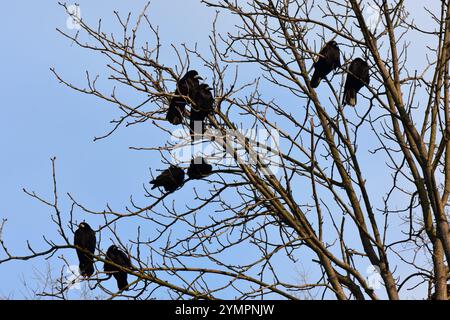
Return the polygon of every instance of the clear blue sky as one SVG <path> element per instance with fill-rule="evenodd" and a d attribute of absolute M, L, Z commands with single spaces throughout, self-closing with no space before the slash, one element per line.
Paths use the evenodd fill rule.
<path fill-rule="evenodd" d="M 78 84 L 84 84 L 84 70 L 104 70 L 105 61 L 102 57 L 80 49 L 55 32 L 57 27 L 66 30 L 66 15 L 56 1 L 13 1 L 4 3 L 0 15 L 0 32 L 3 44 L 0 54 L 2 69 L 0 94 L 2 107 L 0 133 L 0 216 L 9 219 L 5 231 L 6 241 L 16 250 L 23 253 L 26 246 L 25 239 L 36 245 L 42 244 L 41 235 L 54 232 L 53 226 L 49 226 L 49 210 L 21 192 L 24 187 L 49 197 L 51 190 L 50 157 L 56 156 L 60 195 L 70 192 L 93 208 L 102 209 L 107 202 L 121 207 L 128 201 L 131 194 L 142 194 L 142 185 L 149 180 L 149 167 L 160 168 L 159 160 L 144 153 L 128 150 L 131 145 L 148 145 L 149 139 L 155 144 L 158 140 L 143 128 L 120 131 L 114 138 L 94 143 L 93 138 L 107 132 L 109 122 L 116 113 L 110 106 L 95 99 L 73 92 L 58 83 L 48 69 L 53 66 L 66 78 Z M 168 1 L 154 1 L 150 8 L 153 22 L 161 27 L 161 35 L 172 42 L 179 43 L 188 41 L 192 44 L 208 36 L 214 12 L 194 1 L 172 0 Z M 80 6 L 83 19 L 93 24 L 101 17 L 109 31 L 120 32 L 113 20 L 113 11 L 138 13 L 148 1 L 90 1 L 82 0 L 77 2 Z M 42 260 L 35 260 L 30 263 L 16 262 L 0 266 L 0 295 L 21 296 L 21 275 L 30 273 L 33 267 L 42 268 Z"/>
<path fill-rule="evenodd" d="M 56 1 L 10 1 L 3 3 L 0 15 L 0 35 L 3 43 L 0 58 L 2 65 L 0 96 L 1 101 L 0 150 L 0 218 L 8 218 L 4 239 L 20 254 L 26 248 L 25 239 L 38 246 L 43 243 L 41 234 L 54 234 L 54 227 L 49 225 L 49 210 L 23 193 L 23 187 L 46 196 L 51 196 L 51 157 L 56 156 L 60 195 L 69 191 L 89 207 L 102 210 L 106 202 L 121 209 L 131 194 L 142 194 L 142 184 L 149 181 L 149 167 L 160 168 L 160 160 L 148 154 L 129 150 L 130 145 L 148 145 L 149 140 L 157 144 L 151 129 L 143 127 L 121 131 L 112 138 L 94 143 L 93 138 L 107 132 L 109 120 L 116 114 L 112 107 L 91 97 L 74 92 L 59 84 L 48 69 L 53 66 L 67 79 L 79 84 L 84 84 L 84 70 L 102 71 L 106 61 L 99 55 L 80 49 L 59 35 L 54 28 L 66 28 L 66 16 Z M 191 45 L 197 42 L 206 49 L 214 11 L 193 0 L 157 0 L 152 3 L 150 11 L 154 23 L 160 26 L 162 39 L 170 39 L 165 44 L 186 42 Z M 83 19 L 91 23 L 102 17 L 107 29 L 112 32 L 119 31 L 116 24 L 112 24 L 114 10 L 124 13 L 140 11 L 148 1 L 139 0 L 129 1 L 79 0 Z M 0 266 L 0 296 L 23 297 L 23 288 L 20 279 L 22 275 L 29 275 L 33 268 L 42 269 L 45 264 L 41 259 L 30 262 L 15 262 Z M 376 173 L 369 181 L 382 183 L 382 175 Z M 416 1 L 410 1 L 408 5 L 415 5 Z"/>

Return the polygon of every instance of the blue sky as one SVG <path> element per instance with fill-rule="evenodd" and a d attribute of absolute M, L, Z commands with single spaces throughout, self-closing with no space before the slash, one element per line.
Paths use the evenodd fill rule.
<path fill-rule="evenodd" d="M 66 15 L 56 1 L 24 1 L 4 2 L 0 20 L 1 39 L 6 46 L 0 53 L 2 64 L 2 77 L 0 95 L 2 103 L 2 124 L 0 128 L 0 147 L 3 155 L 0 160 L 0 216 L 8 219 L 5 231 L 6 241 L 23 254 L 27 239 L 38 247 L 42 240 L 41 235 L 55 232 L 48 219 L 49 210 L 24 194 L 22 188 L 33 190 L 45 196 L 51 195 L 51 157 L 56 156 L 59 188 L 62 195 L 70 191 L 85 203 L 95 208 L 103 208 L 106 202 L 119 206 L 127 202 L 132 193 L 142 193 L 142 185 L 149 180 L 149 166 L 159 166 L 159 159 L 128 149 L 130 145 L 147 142 L 154 137 L 142 128 L 121 131 L 113 138 L 94 143 L 93 138 L 107 132 L 110 119 L 116 114 L 111 107 L 92 98 L 74 92 L 59 84 L 48 69 L 53 66 L 67 79 L 83 85 L 85 69 L 102 71 L 106 61 L 101 57 L 80 49 L 58 34 L 56 28 L 66 29 Z M 154 1 L 150 8 L 155 24 L 161 25 L 161 35 L 175 43 L 189 41 L 193 43 L 208 34 L 214 12 L 194 1 L 174 0 L 170 1 Z M 147 1 L 81 1 L 76 2 L 80 5 L 82 18 L 94 24 L 101 17 L 109 31 L 118 32 L 117 24 L 113 23 L 113 11 L 136 13 L 143 9 Z M 35 260 L 30 263 L 16 262 L 0 266 L 0 295 L 21 296 L 20 275 L 29 273 L 33 266 L 41 269 L 43 261 Z M 166 12 L 173 6 L 177 7 L 169 16 Z"/>
<path fill-rule="evenodd" d="M 11 244 L 17 253 L 23 253 L 28 239 L 37 249 L 42 242 L 41 234 L 55 235 L 54 227 L 49 224 L 49 210 L 23 193 L 22 188 L 34 191 L 44 196 L 51 196 L 51 157 L 56 156 L 57 162 L 58 185 L 61 195 L 70 192 L 90 208 L 102 209 L 106 203 L 121 209 L 132 194 L 142 194 L 142 185 L 149 181 L 149 167 L 161 168 L 159 158 L 154 155 L 130 150 L 128 146 L 157 145 L 159 141 L 155 130 L 143 125 L 120 131 L 111 138 L 94 143 L 93 138 L 107 132 L 109 120 L 117 114 L 112 107 L 94 98 L 74 92 L 59 84 L 48 69 L 53 66 L 67 79 L 78 84 L 84 84 L 84 70 L 102 72 L 106 61 L 99 55 L 95 55 L 72 44 L 57 33 L 56 28 L 65 29 L 67 17 L 55 0 L 25 2 L 11 1 L 4 3 L 0 18 L 0 35 L 4 46 L 0 53 L 2 64 L 0 146 L 2 156 L 0 160 L 0 217 L 8 219 L 5 231 L 5 242 Z M 192 0 L 159 1 L 152 2 L 150 9 L 153 24 L 160 26 L 161 36 L 167 46 L 171 43 L 178 45 L 183 42 L 190 44 L 199 43 L 201 49 L 207 49 L 207 38 L 215 12 Z M 96 1 L 78 0 L 83 18 L 92 24 L 102 17 L 106 30 L 113 32 L 120 32 L 113 20 L 113 11 L 138 13 L 148 1 Z M 14 262 L 0 266 L 0 296 L 23 297 L 23 291 L 20 276 L 29 275 L 33 268 L 42 268 L 45 262 L 40 259 L 30 262 Z M 376 173 L 368 177 L 374 189 L 383 179 L 383 175 Z M 408 5 L 417 5 L 415 1 Z M 412 56 L 412 60 L 421 58 Z"/>

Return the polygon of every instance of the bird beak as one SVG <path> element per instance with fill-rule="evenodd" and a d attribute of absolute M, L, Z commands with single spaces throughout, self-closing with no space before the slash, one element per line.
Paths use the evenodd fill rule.
<path fill-rule="evenodd" d="M 204 79 L 200 76 L 198 75 L 193 78 L 197 79 L 202 80 Z"/>

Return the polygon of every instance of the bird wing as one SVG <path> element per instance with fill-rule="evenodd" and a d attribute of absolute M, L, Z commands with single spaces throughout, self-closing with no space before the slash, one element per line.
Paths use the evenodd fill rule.
<path fill-rule="evenodd" d="M 327 46 L 327 47 L 323 54 L 328 63 L 333 66 L 333 68 L 339 67 L 341 66 L 340 59 L 340 50 L 331 46 Z"/>
<path fill-rule="evenodd" d="M 92 230 L 91 230 L 88 241 L 87 248 L 90 252 L 94 253 L 95 251 L 96 243 L 96 239 L 95 232 Z"/>

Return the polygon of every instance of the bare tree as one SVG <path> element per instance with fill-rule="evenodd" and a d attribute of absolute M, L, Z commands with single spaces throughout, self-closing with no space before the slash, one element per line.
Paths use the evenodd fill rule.
<path fill-rule="evenodd" d="M 131 148 L 159 154 L 164 163 L 175 163 L 174 154 L 182 147 L 209 151 L 208 158 L 217 160 L 213 174 L 205 179 L 206 185 L 187 179 L 180 191 L 164 193 L 144 187 L 145 203 L 139 205 L 133 198 L 123 210 L 106 207 L 100 210 L 89 209 L 69 193 L 70 213 L 60 211 L 55 166 L 53 159 L 54 199 L 48 200 L 25 189 L 28 194 L 53 210 L 52 219 L 58 229 L 59 239 L 45 239 L 48 249 L 36 252 L 29 244 L 30 254 L 21 256 L 13 255 L 2 240 L 4 255 L 0 262 L 52 256 L 57 252 L 74 249 L 72 235 L 77 222 L 99 216 L 104 221 L 96 230 L 99 240 L 95 259 L 98 271 L 88 284 L 109 295 L 143 299 L 159 297 L 209 299 L 232 297 L 237 299 L 276 298 L 398 299 L 406 295 L 405 290 L 422 288 L 420 298 L 448 299 L 447 282 L 449 278 L 450 238 L 447 208 L 450 189 L 450 124 L 449 111 L 450 1 L 441 1 L 440 6 L 426 11 L 435 25 L 423 26 L 412 21 L 404 0 L 386 1 L 251 0 L 247 2 L 227 0 L 204 0 L 203 4 L 236 20 L 236 27 L 223 34 L 216 31 L 217 19 L 213 22 L 209 52 L 200 52 L 195 48 L 172 46 L 179 61 L 170 65 L 163 62 L 158 28 L 152 24 L 148 6 L 137 17 L 115 15 L 124 32 L 119 36 L 104 31 L 100 23 L 94 27 L 80 19 L 81 31 L 73 34 L 57 30 L 75 44 L 105 58 L 113 91 L 99 90 L 98 77 L 86 74 L 87 86 L 77 86 L 52 69 L 55 76 L 65 86 L 97 98 L 117 108 L 122 116 L 111 121 L 112 129 L 99 139 L 110 138 L 116 130 L 145 123 L 159 128 L 169 138 L 165 144 Z M 194 60 L 204 65 L 202 76 L 207 77 L 215 95 L 215 112 L 207 117 L 208 130 L 202 139 L 191 142 L 188 119 L 176 128 L 167 123 L 165 116 L 178 79 L 187 71 Z M 100 267 L 106 260 L 102 237 L 105 232 L 132 257 L 133 269 L 126 269 L 132 279 L 127 291 L 115 292 L 104 286 L 105 275 Z M 315 90 L 310 82 L 312 66 L 322 46 L 331 39 L 338 41 L 345 60 L 341 67 Z M 343 85 L 349 64 L 357 56 L 369 62 L 371 82 L 360 92 L 358 105 L 354 109 L 342 103 Z M 417 69 L 408 64 L 411 37 L 425 38 L 421 53 L 426 64 Z M 134 239 L 120 239 L 119 226 L 139 226 Z M 367 278 L 366 266 L 380 277 L 381 287 L 377 291 Z M 242 125 L 268 133 L 264 140 L 242 131 Z M 391 177 L 381 184 L 375 181 L 373 169 Z M 137 97 L 130 102 L 120 97 L 119 90 L 128 90 Z M 249 65 L 260 72 L 251 79 L 242 72 Z M 189 192 L 193 201 L 180 203 L 179 192 Z M 364 13 L 370 6 L 378 15 L 375 23 Z M 300 262 L 303 270 L 300 277 L 291 276 Z M 51 296 L 64 297 L 65 287 L 58 291 L 51 290 Z M 149 238 L 144 229 L 158 234 Z"/>

